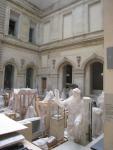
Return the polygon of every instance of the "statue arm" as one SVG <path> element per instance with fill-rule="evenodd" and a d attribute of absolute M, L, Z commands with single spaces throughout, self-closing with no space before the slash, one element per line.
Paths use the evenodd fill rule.
<path fill-rule="evenodd" d="M 58 106 L 64 108 L 65 106 L 64 101 L 62 101 L 59 99 L 55 98 L 54 100 L 56 104 L 57 103 Z"/>

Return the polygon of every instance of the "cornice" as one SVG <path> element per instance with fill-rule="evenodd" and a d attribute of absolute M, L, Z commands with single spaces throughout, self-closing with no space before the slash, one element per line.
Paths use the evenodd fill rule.
<path fill-rule="evenodd" d="M 42 15 L 42 11 L 37 7 L 29 2 L 28 2 L 24 0 L 20 1 L 22 0 L 7 0 L 7 1 L 19 6 L 25 9 L 25 10 L 29 11 L 36 16 L 40 18 Z"/>
<path fill-rule="evenodd" d="M 14 46 L 25 49 L 32 51 L 33 51 L 41 53 L 49 51 L 65 49 L 65 50 L 73 47 L 75 48 L 76 47 L 81 47 L 93 45 L 102 44 L 104 41 L 104 35 L 103 31 L 98 31 L 98 32 L 83 34 L 79 36 L 72 37 L 64 40 L 59 40 L 55 42 L 53 42 L 46 44 L 38 45 L 32 44 L 28 42 L 24 42 L 20 40 L 15 38 L 11 38 L 10 36 L 2 36 L 1 34 L 0 38 L 1 42 L 5 44 L 10 44 L 8 45 Z"/>
<path fill-rule="evenodd" d="M 70 0 L 73 1 L 68 4 L 62 5 L 61 6 L 59 2 L 54 4 L 55 5 L 52 5 L 46 9 L 45 10 L 41 10 L 38 6 L 33 5 L 32 3 L 27 0 L 6 0 L 13 3 L 27 10 L 28 11 L 29 11 L 33 14 L 39 17 L 40 18 L 46 17 L 52 14 L 53 13 L 54 13 L 69 7 L 73 5 L 74 4 L 79 2 L 80 3 L 84 3 L 88 1 L 89 0 L 83 0 L 85 1 L 79 0 Z"/>
<path fill-rule="evenodd" d="M 104 39 L 103 31 L 100 31 L 98 32 L 83 34 L 79 36 L 77 36 L 63 40 L 61 40 L 54 42 L 46 44 L 40 46 L 39 51 L 42 52 L 50 50 L 57 49 L 57 50 L 62 48 L 66 48 L 71 46 L 82 47 L 87 45 L 91 45 L 91 41 L 93 45 L 94 44 L 97 44 L 95 43 L 100 42 L 102 43 Z"/>
<path fill-rule="evenodd" d="M 1 40 L 3 44 L 8 44 L 12 46 L 17 46 L 15 47 L 26 49 L 32 51 L 38 52 L 39 50 L 39 46 L 38 45 L 32 44 L 28 42 L 24 42 L 20 40 L 13 38 L 12 38 L 8 36 L 4 36 Z"/>

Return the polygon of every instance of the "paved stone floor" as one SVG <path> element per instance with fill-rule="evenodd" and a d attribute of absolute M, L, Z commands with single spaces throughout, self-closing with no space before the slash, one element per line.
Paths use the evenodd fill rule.
<path fill-rule="evenodd" d="M 89 149 L 84 147 L 73 142 L 68 141 L 68 142 L 65 143 L 53 149 L 54 150 L 91 150 Z"/>

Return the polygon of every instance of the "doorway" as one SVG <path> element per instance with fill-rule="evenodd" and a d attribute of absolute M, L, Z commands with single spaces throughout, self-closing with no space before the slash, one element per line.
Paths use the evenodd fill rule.
<path fill-rule="evenodd" d="M 98 93 L 98 91 L 102 91 L 103 89 L 103 64 L 99 62 L 95 62 L 91 64 L 90 67 L 90 72 L 91 76 L 90 74 L 91 80 L 90 84 L 91 82 L 91 92 L 94 93 L 97 91 Z"/>
<path fill-rule="evenodd" d="M 31 68 L 27 68 L 26 73 L 26 88 L 33 88 L 33 69 Z"/>
<path fill-rule="evenodd" d="M 47 79 L 48 78 L 44 77 L 42 79 L 42 93 L 44 93 L 47 87 Z"/>
<path fill-rule="evenodd" d="M 4 89 L 12 89 L 13 88 L 14 80 L 14 66 L 9 64 L 5 66 L 5 70 L 4 79 Z"/>
<path fill-rule="evenodd" d="M 72 66 L 68 64 L 66 65 L 64 65 L 63 68 L 63 88 L 69 88 L 72 83 Z"/>

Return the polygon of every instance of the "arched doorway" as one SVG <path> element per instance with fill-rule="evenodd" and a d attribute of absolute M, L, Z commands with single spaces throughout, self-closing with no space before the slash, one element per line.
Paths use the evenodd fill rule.
<path fill-rule="evenodd" d="M 93 94 L 98 93 L 98 92 L 103 90 L 103 64 L 100 62 L 95 62 L 91 64 L 90 67 L 90 71 L 91 85 L 91 93 Z"/>
<path fill-rule="evenodd" d="M 13 88 L 14 82 L 14 66 L 10 64 L 9 64 L 5 66 L 5 70 L 4 79 L 4 89 L 9 89 Z"/>
<path fill-rule="evenodd" d="M 34 73 L 33 68 L 29 67 L 31 68 L 27 68 L 26 73 L 26 88 L 33 88 L 33 75 Z"/>
<path fill-rule="evenodd" d="M 67 61 L 63 63 L 59 66 L 57 72 L 58 70 L 58 80 L 57 87 L 61 92 L 64 88 L 68 88 L 72 83 L 73 73 L 73 67 L 70 62 L 67 62 Z"/>
<path fill-rule="evenodd" d="M 88 62 L 85 68 L 85 80 L 84 87 L 85 95 L 89 96 L 91 95 L 95 95 L 95 96 L 101 93 L 103 89 L 103 62 L 100 60 L 90 60 L 92 61 Z"/>

